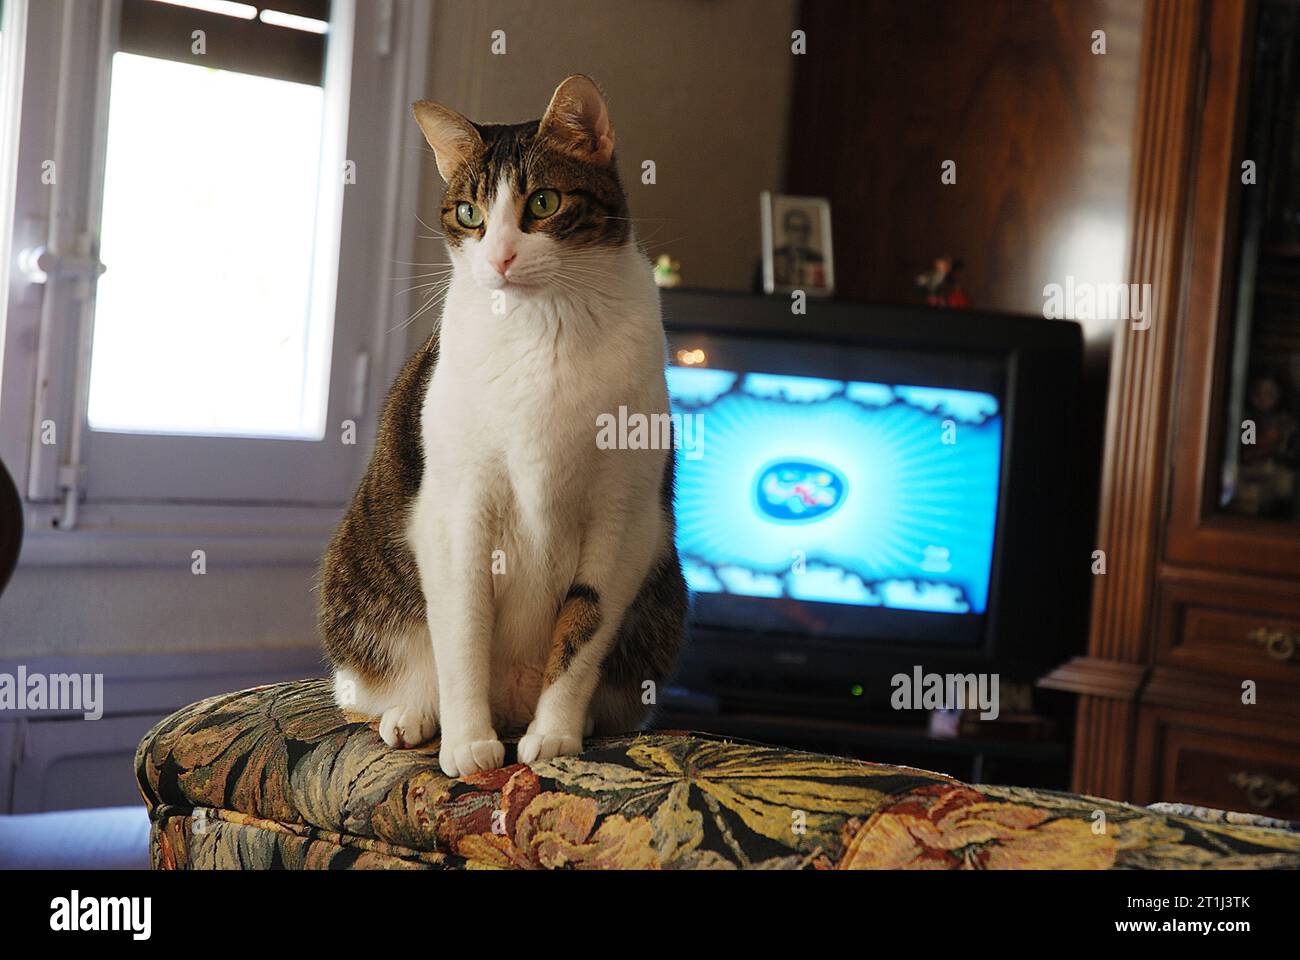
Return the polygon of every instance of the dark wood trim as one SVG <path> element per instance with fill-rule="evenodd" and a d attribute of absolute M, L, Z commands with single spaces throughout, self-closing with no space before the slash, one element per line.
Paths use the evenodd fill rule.
<path fill-rule="evenodd" d="M 1300 721 L 1300 704 L 1293 696 L 1294 685 L 1288 682 L 1230 674 L 1211 674 L 1204 671 L 1163 666 L 1154 667 L 1141 696 L 1142 706 L 1156 706 L 1214 715 L 1216 724 L 1220 719 L 1232 719 L 1244 722 L 1267 723 L 1272 726 L 1297 728 L 1296 721 Z M 1243 683 L 1252 679 L 1256 685 L 1254 703 L 1242 703 Z"/>
<path fill-rule="evenodd" d="M 1076 742 L 1073 756 L 1071 790 L 1085 794 L 1123 800 L 1131 796 L 1131 774 L 1130 761 L 1136 709 L 1132 703 L 1085 695 L 1080 700 L 1076 723 Z"/>
<path fill-rule="evenodd" d="M 1151 324 L 1139 331 L 1126 324 L 1116 330 L 1105 453 L 1099 545 L 1108 555 L 1107 574 L 1096 579 L 1089 651 L 1092 656 L 1134 662 L 1143 658 L 1160 544 L 1161 505 L 1165 473 L 1169 399 L 1174 379 L 1174 356 L 1184 264 L 1182 253 L 1188 171 L 1195 131 L 1199 69 L 1200 5 L 1177 0 L 1150 0 L 1144 32 L 1130 247 L 1130 282 L 1151 284 L 1154 292 Z"/>
<path fill-rule="evenodd" d="M 1037 686 L 1048 689 L 1087 694 L 1101 698 L 1135 702 L 1147 676 L 1148 668 L 1143 665 L 1096 658 L 1088 656 L 1080 656 L 1068 661 L 1038 681 Z"/>
<path fill-rule="evenodd" d="M 1292 579 L 1258 577 L 1250 574 L 1227 572 L 1201 567 L 1191 567 L 1169 563 L 1162 563 L 1158 571 L 1160 580 L 1163 584 L 1184 585 L 1191 589 L 1219 587 L 1230 587 L 1239 592 L 1253 591 L 1300 602 L 1300 581 Z"/>
<path fill-rule="evenodd" d="M 1095 660 L 1140 664 L 1147 661 L 1160 546 L 1170 404 L 1185 266 L 1183 248 L 1190 165 L 1196 136 L 1200 79 L 1204 66 L 1200 43 L 1203 20 L 1202 5 L 1181 0 L 1149 0 L 1144 24 L 1129 247 L 1129 282 L 1151 284 L 1153 295 L 1150 326 L 1136 331 L 1129 323 L 1116 328 L 1106 435 L 1098 545 L 1108 556 L 1107 573 L 1096 578 L 1088 653 Z M 1123 797 L 1129 794 L 1136 711 L 1132 702 L 1113 698 L 1113 689 L 1099 683 L 1080 698 L 1072 788 L 1077 791 Z"/>
<path fill-rule="evenodd" d="M 1225 435 L 1222 421 L 1235 303 L 1237 189 L 1255 5 L 1247 0 L 1150 0 L 1144 37 L 1133 205 L 1130 280 L 1153 285 L 1154 305 L 1148 330 L 1117 329 L 1108 422 L 1099 546 L 1108 553 L 1107 573 L 1096 582 L 1088 656 L 1059 667 L 1042 685 L 1080 693 L 1072 789 L 1141 803 L 1170 799 L 1243 808 L 1250 798 L 1228 782 L 1238 763 L 1263 775 L 1293 778 L 1299 772 L 1300 664 L 1292 651 L 1300 623 L 1300 540 L 1292 526 L 1218 514 L 1218 465 Z"/>
<path fill-rule="evenodd" d="M 1228 376 L 1229 349 L 1236 303 L 1238 210 L 1243 189 L 1264 189 L 1263 185 L 1242 188 L 1239 174 L 1249 102 L 1248 77 L 1254 6 L 1236 0 L 1211 4 L 1206 44 L 1209 62 L 1201 133 L 1196 155 L 1186 306 L 1174 446 L 1181 468 L 1174 472 L 1166 554 L 1176 562 L 1281 575 L 1300 568 L 1300 541 L 1294 524 L 1221 514 L 1216 508 L 1225 429 L 1237 429 L 1223 422 Z"/>

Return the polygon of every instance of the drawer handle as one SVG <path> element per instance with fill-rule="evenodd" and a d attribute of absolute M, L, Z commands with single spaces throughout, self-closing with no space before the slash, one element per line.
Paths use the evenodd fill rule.
<path fill-rule="evenodd" d="M 1263 647 L 1268 656 L 1275 660 L 1283 662 L 1293 659 L 1297 648 L 1297 639 L 1296 635 L 1279 630 L 1275 630 L 1264 627 L 1257 627 L 1248 634 L 1248 638 L 1251 642 Z"/>
<path fill-rule="evenodd" d="M 1230 775 L 1229 780 L 1232 784 L 1246 791 L 1247 799 L 1251 806 L 1260 809 L 1270 808 L 1280 799 L 1285 799 L 1295 796 L 1300 790 L 1295 784 L 1285 779 L 1279 779 L 1266 774 L 1239 771 Z"/>

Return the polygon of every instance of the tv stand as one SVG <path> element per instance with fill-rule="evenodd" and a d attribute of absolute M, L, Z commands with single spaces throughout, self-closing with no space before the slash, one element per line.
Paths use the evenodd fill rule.
<path fill-rule="evenodd" d="M 779 707 L 772 709 L 728 708 L 718 698 L 686 691 L 668 690 L 653 723 L 657 729 L 683 729 L 856 758 L 864 761 L 912 766 L 944 773 L 971 783 L 1008 783 L 1052 789 L 1065 789 L 1069 777 L 1067 724 L 1055 723 L 1056 731 L 1050 739 L 1030 740 L 1000 736 L 939 736 L 913 713 L 852 718 L 810 715 Z M 1053 719 L 1057 718 L 1056 703 L 1051 703 Z"/>

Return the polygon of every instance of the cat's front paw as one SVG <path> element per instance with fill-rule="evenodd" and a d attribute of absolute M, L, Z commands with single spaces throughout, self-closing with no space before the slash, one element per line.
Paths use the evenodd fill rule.
<path fill-rule="evenodd" d="M 394 748 L 405 748 L 418 746 L 433 738 L 438 729 L 438 719 L 431 711 L 403 706 L 393 706 L 384 711 L 380 721 L 379 728 L 380 736 L 387 745 Z"/>
<path fill-rule="evenodd" d="M 454 778 L 501 767 L 504 763 L 504 747 L 493 731 L 488 731 L 488 735 L 479 739 L 455 741 L 445 736 L 441 745 L 439 761 L 443 773 Z"/>
<path fill-rule="evenodd" d="M 557 756 L 576 755 L 582 751 L 582 736 L 566 733 L 552 733 L 544 731 L 534 732 L 530 729 L 519 741 L 517 754 L 519 761 L 525 763 L 549 760 Z"/>

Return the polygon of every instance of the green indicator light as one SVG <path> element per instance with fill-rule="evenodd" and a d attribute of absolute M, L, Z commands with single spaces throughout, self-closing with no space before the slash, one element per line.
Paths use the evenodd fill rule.
<path fill-rule="evenodd" d="M 855 697 L 859 697 L 863 694 L 864 690 L 863 686 L 860 684 L 855 684 L 850 687 L 850 694 Z"/>

